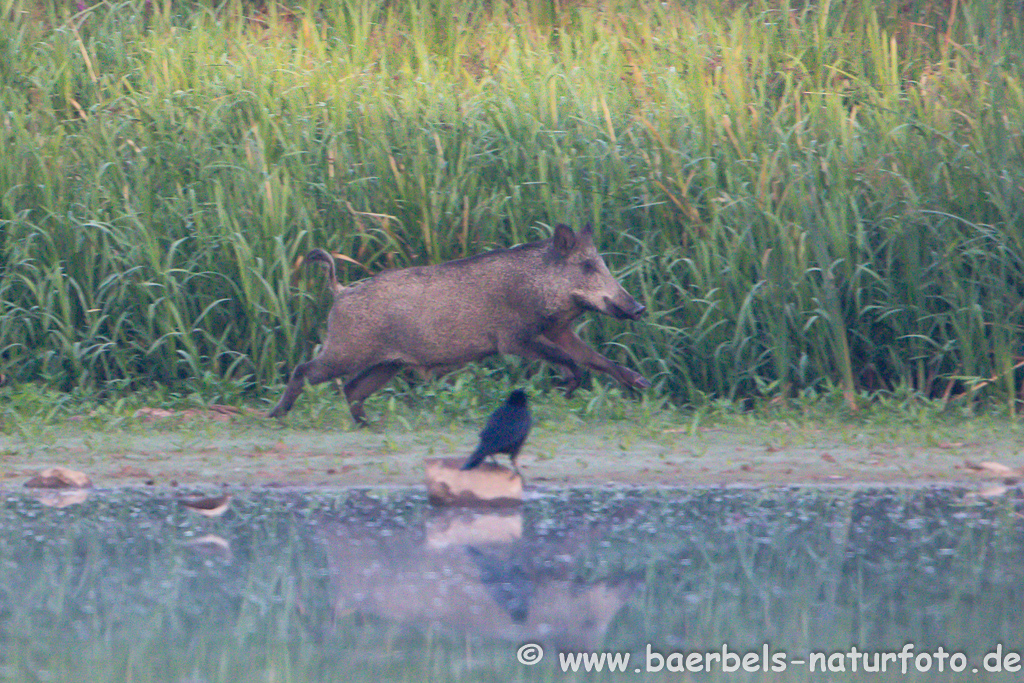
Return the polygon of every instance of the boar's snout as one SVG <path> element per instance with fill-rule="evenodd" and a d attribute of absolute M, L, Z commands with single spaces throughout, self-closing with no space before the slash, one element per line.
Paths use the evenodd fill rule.
<path fill-rule="evenodd" d="M 608 301 L 609 308 L 614 317 L 621 320 L 631 319 L 636 320 L 640 318 L 646 310 L 646 307 L 630 297 L 628 301 L 620 303 L 613 301 Z"/>

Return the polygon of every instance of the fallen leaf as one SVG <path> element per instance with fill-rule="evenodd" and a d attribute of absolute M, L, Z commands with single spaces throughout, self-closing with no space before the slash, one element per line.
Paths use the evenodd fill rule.
<path fill-rule="evenodd" d="M 181 412 L 182 418 L 189 419 L 203 418 L 221 422 L 227 422 L 231 421 L 231 415 L 214 410 L 189 408 Z"/>
<path fill-rule="evenodd" d="M 179 499 L 179 504 L 200 514 L 207 517 L 216 517 L 221 515 L 228 509 L 231 497 L 227 492 L 218 496 L 183 499 Z"/>
<path fill-rule="evenodd" d="M 1008 490 L 1006 486 L 999 484 L 986 487 L 978 491 L 977 494 L 982 497 L 998 497 L 1004 495 Z"/>
<path fill-rule="evenodd" d="M 143 478 L 152 476 L 145 470 L 133 465 L 124 465 L 113 475 L 120 477 Z"/>
<path fill-rule="evenodd" d="M 196 551 L 209 556 L 214 557 L 226 562 L 232 561 L 233 557 L 229 542 L 221 536 L 214 534 L 208 534 L 189 541 L 186 546 Z"/>
<path fill-rule="evenodd" d="M 139 409 L 134 413 L 134 417 L 140 418 L 148 420 L 159 419 L 170 417 L 174 415 L 174 412 L 167 409 L 144 407 Z"/>
<path fill-rule="evenodd" d="M 42 470 L 23 485 L 30 488 L 85 488 L 93 486 L 87 475 L 81 472 L 58 466 Z"/>
<path fill-rule="evenodd" d="M 230 545 L 228 541 L 221 536 L 214 534 L 206 534 L 206 535 L 196 538 L 188 542 L 187 545 L 192 546 L 201 546 L 205 545 L 210 546 L 214 546 L 226 551 L 230 549 Z"/>
<path fill-rule="evenodd" d="M 992 461 L 985 461 L 978 463 L 965 460 L 964 464 L 966 468 L 999 476 L 1012 476 L 1021 474 L 1020 470 L 1014 469 L 1000 463 Z"/>
<path fill-rule="evenodd" d="M 49 507 L 58 508 L 64 508 L 76 504 L 84 503 L 87 499 L 89 494 L 86 490 L 79 488 L 78 489 L 58 490 L 45 490 L 35 494 L 36 498 L 40 503 Z"/>
<path fill-rule="evenodd" d="M 238 408 L 231 406 L 224 405 L 220 404 L 212 404 L 208 407 L 210 411 L 226 415 L 236 415 L 240 412 Z"/>
<path fill-rule="evenodd" d="M 205 408 L 188 408 L 179 412 L 160 408 L 142 407 L 134 413 L 135 418 L 140 418 L 146 421 L 150 421 L 177 416 L 187 419 L 204 418 L 222 422 L 227 422 L 240 413 L 239 408 L 218 404 L 212 404 Z"/>

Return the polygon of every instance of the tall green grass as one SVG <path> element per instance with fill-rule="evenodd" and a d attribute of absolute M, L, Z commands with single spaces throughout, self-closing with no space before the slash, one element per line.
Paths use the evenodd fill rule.
<path fill-rule="evenodd" d="M 293 278 L 294 263 L 312 246 L 351 256 L 340 275 L 348 282 L 387 268 L 435 262 L 544 237 L 556 222 L 592 223 L 612 269 L 651 312 L 646 321 L 627 325 L 590 316 L 583 324 L 586 338 L 682 402 L 841 391 L 851 406 L 860 393 L 900 389 L 971 402 L 981 397 L 1013 407 L 1021 390 L 1022 302 L 1024 298 L 1024 26 L 1013 3 L 796 2 L 710 3 L 419 0 L 399 3 L 341 0 L 282 5 L 105 2 L 87 6 L 5 0 L 0 6 L 0 236 L 0 343 L 3 371 L 20 381 L 42 380 L 59 387 L 201 386 L 231 380 L 262 389 L 310 354 L 321 333 L 327 301 L 318 277 Z"/>

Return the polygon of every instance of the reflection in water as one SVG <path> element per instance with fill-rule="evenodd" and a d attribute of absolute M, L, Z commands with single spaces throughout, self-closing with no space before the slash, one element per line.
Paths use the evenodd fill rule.
<path fill-rule="evenodd" d="M 1024 651 L 1021 611 L 1024 542 L 1017 489 L 993 499 L 971 498 L 958 489 L 847 490 L 802 488 L 758 490 L 577 489 L 533 495 L 520 511 L 493 513 L 432 509 L 420 492 L 233 492 L 230 508 L 220 517 L 200 518 L 167 495 L 95 491 L 81 504 L 56 509 L 24 495 L 6 495 L 0 515 L 0 680 L 179 681 L 486 680 L 530 679 L 589 680 L 594 674 L 560 672 L 557 651 L 631 652 L 628 674 L 602 674 L 603 679 L 636 678 L 648 645 L 660 654 L 713 650 L 786 652 L 790 659 L 857 648 L 871 652 L 899 651 L 910 641 L 918 654 L 938 648 L 966 653 L 971 665 L 965 674 L 871 674 L 871 680 L 971 680 L 970 670 L 998 645 L 1011 652 Z M 848 669 L 823 676 L 795 667 L 771 680 L 864 680 Z M 516 660 L 517 648 L 528 641 L 541 644 L 547 654 L 537 666 L 525 667 Z M 764 672 L 700 675 L 703 679 L 764 680 Z M 643 680 L 681 680 L 680 674 L 663 671 Z M 1014 680 L 1015 674 L 1002 672 L 984 680 Z"/>
<path fill-rule="evenodd" d="M 389 523 L 385 507 L 370 516 L 384 521 L 370 526 L 360 519 L 327 522 L 320 537 L 325 545 L 331 580 L 331 601 L 338 615 L 355 610 L 409 625 L 439 625 L 454 632 L 520 643 L 528 641 L 544 642 L 558 649 L 582 650 L 599 648 L 608 625 L 632 591 L 632 582 L 616 577 L 599 580 L 584 580 L 574 574 L 578 559 L 592 537 L 580 529 L 565 529 L 565 535 L 553 544 L 522 538 L 523 517 L 521 511 L 480 513 L 461 510 L 427 511 L 426 524 L 412 527 Z"/>

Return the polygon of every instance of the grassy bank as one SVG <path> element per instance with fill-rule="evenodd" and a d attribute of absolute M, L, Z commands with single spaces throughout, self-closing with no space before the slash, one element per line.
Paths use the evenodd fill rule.
<path fill-rule="evenodd" d="M 652 378 L 656 392 L 683 402 L 797 395 L 839 389 L 851 403 L 859 393 L 899 391 L 970 402 L 978 398 L 1013 406 L 1019 391 L 1024 283 L 1024 27 L 1013 3 L 822 3 L 814 7 L 771 3 L 517 3 L 440 0 L 399 3 L 336 0 L 291 7 L 130 1 L 82 7 L 0 1 L 0 233 L 0 347 L 5 374 L 63 389 L 133 389 L 154 384 L 209 396 L 263 390 L 313 351 L 327 305 L 319 277 L 292 278 L 295 259 L 316 245 L 351 256 L 342 275 L 348 282 L 390 267 L 434 262 L 544 237 L 556 222 L 593 223 L 612 270 L 651 311 L 646 321 L 628 325 L 589 317 L 583 335 L 606 353 Z"/>

